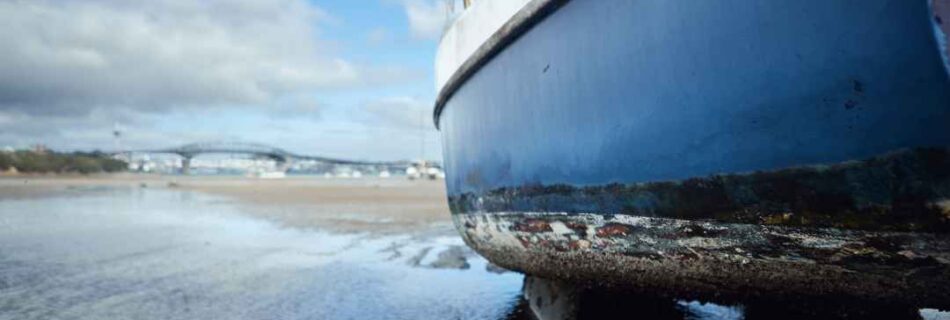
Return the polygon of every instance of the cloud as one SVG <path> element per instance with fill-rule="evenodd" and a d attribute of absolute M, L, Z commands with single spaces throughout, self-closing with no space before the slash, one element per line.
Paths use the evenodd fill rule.
<path fill-rule="evenodd" d="M 376 125 L 396 129 L 416 130 L 425 129 L 429 129 L 434 130 L 431 113 L 431 104 L 425 101 L 410 97 L 398 97 L 386 97 L 365 102 L 361 108 L 365 116 L 367 121 Z"/>
<path fill-rule="evenodd" d="M 412 77 L 412 72 L 400 68 L 358 65 L 338 57 L 336 43 L 320 40 L 319 26 L 339 23 L 337 19 L 304 0 L 152 0 L 148 1 L 96 0 L 73 1 L 32 0 L 0 2 L 0 90 L 0 111 L 15 112 L 36 116 L 83 115 L 100 108 L 158 112 L 175 108 L 244 105 L 265 105 L 284 96 L 370 85 Z"/>
<path fill-rule="evenodd" d="M 146 117 L 119 110 L 111 110 L 107 112 L 101 109 L 97 109 L 82 115 L 59 115 L 37 116 L 0 110 L 0 118 L 8 121 L 0 121 L 0 146 L 25 147 L 36 143 L 47 144 L 57 149 L 111 149 L 113 145 L 111 132 L 116 122 L 143 129 L 148 128 L 152 125 Z"/>
<path fill-rule="evenodd" d="M 293 96 L 278 101 L 273 104 L 268 115 L 271 119 L 286 120 L 304 119 L 317 120 L 321 119 L 325 105 L 314 97 L 302 96 Z"/>
<path fill-rule="evenodd" d="M 441 35 L 452 14 L 454 2 L 443 0 L 405 0 L 402 3 L 409 22 L 410 34 L 417 39 L 428 39 L 426 40 L 438 39 Z"/>
<path fill-rule="evenodd" d="M 416 86 L 428 90 L 429 69 L 385 59 L 376 60 L 343 45 L 354 37 L 366 36 L 367 41 L 395 42 L 392 26 L 365 34 L 348 31 L 347 22 L 315 6 L 311 0 L 82 0 L 0 0 L 0 146 L 24 147 L 39 142 L 59 150 L 113 149 L 112 124 L 119 123 L 124 129 L 121 147 L 137 149 L 154 148 L 207 140 L 249 140 L 293 148 L 297 151 L 348 157 L 384 158 L 407 154 L 405 150 L 389 145 L 385 138 L 408 127 L 432 126 L 421 119 L 424 112 L 429 119 L 428 104 L 409 98 L 383 99 L 366 107 L 379 113 L 362 112 L 361 97 L 387 95 Z M 410 106 L 418 121 L 399 114 L 399 105 Z M 379 109 L 386 103 L 397 107 Z"/>
<path fill-rule="evenodd" d="M 367 33 L 366 38 L 367 42 L 371 45 L 380 45 L 387 42 L 391 41 L 392 37 L 390 31 L 385 28 L 379 27 L 371 30 Z"/>
<path fill-rule="evenodd" d="M 364 144 L 373 148 L 378 153 L 392 155 L 391 159 L 441 159 L 441 144 L 440 133 L 436 130 L 432 120 L 432 100 L 406 96 L 388 96 L 363 102 L 359 109 L 361 115 L 354 117 L 360 120 L 372 141 Z"/>

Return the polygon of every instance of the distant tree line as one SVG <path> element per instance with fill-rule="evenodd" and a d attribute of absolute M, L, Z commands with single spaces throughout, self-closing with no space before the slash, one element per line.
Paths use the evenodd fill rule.
<path fill-rule="evenodd" d="M 0 152 L 0 170 L 5 171 L 15 168 L 17 172 L 34 173 L 77 173 L 88 174 L 93 173 L 126 171 L 128 165 L 125 161 L 114 159 L 109 155 L 98 151 L 92 152 L 77 152 L 65 153 L 49 151 L 40 152 L 23 150 L 9 152 Z"/>

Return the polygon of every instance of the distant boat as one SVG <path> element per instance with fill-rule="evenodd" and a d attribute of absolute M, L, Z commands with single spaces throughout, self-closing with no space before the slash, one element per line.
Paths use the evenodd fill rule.
<path fill-rule="evenodd" d="M 405 172 L 406 176 L 409 180 L 424 179 L 432 180 L 443 179 L 445 175 L 440 166 L 435 163 L 420 160 L 412 163 L 407 167 Z"/>
<path fill-rule="evenodd" d="M 470 246 L 499 266 L 540 277 L 680 295 L 728 298 L 775 297 L 855 297 L 900 304 L 950 308 L 950 84 L 946 51 L 949 0 L 668 1 L 479 0 L 463 12 L 443 36 L 436 59 L 436 79 L 439 90 L 434 117 L 442 135 L 446 183 L 455 225 Z"/>

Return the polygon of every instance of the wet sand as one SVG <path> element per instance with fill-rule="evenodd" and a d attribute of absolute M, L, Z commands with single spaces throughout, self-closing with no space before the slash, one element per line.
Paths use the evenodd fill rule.
<path fill-rule="evenodd" d="M 111 187 L 165 188 L 199 192 L 224 197 L 241 205 L 253 206 L 252 214 L 288 227 L 320 229 L 347 232 L 400 233 L 418 231 L 435 224 L 446 224 L 451 222 L 445 194 L 444 181 L 419 180 L 411 181 L 401 177 L 348 179 L 327 178 L 310 176 L 290 177 L 283 179 L 263 179 L 239 177 L 191 176 L 170 176 L 118 174 L 113 175 L 71 176 L 10 176 L 0 177 L 0 199 L 28 199 L 84 192 L 97 188 Z"/>
<path fill-rule="evenodd" d="M 181 188 L 228 197 L 249 205 L 262 206 L 269 210 L 254 210 L 263 213 L 263 217 L 293 227 L 327 227 L 343 231 L 400 232 L 420 230 L 434 224 L 451 223 L 450 213 L 446 200 L 444 182 L 425 180 L 410 181 L 403 178 L 340 179 L 306 178 L 276 180 L 226 179 L 187 180 L 179 182 Z"/>

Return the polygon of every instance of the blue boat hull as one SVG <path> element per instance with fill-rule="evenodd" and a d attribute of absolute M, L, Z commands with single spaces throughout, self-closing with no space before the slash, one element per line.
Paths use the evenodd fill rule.
<path fill-rule="evenodd" d="M 436 120 L 441 131 L 449 200 L 457 226 L 469 245 L 499 265 L 539 276 L 617 286 L 724 296 L 763 295 L 849 295 L 946 307 L 950 300 L 950 77 L 930 1 L 849 0 L 771 1 L 574 1 L 552 1 L 548 14 L 486 57 L 439 97 Z"/>

